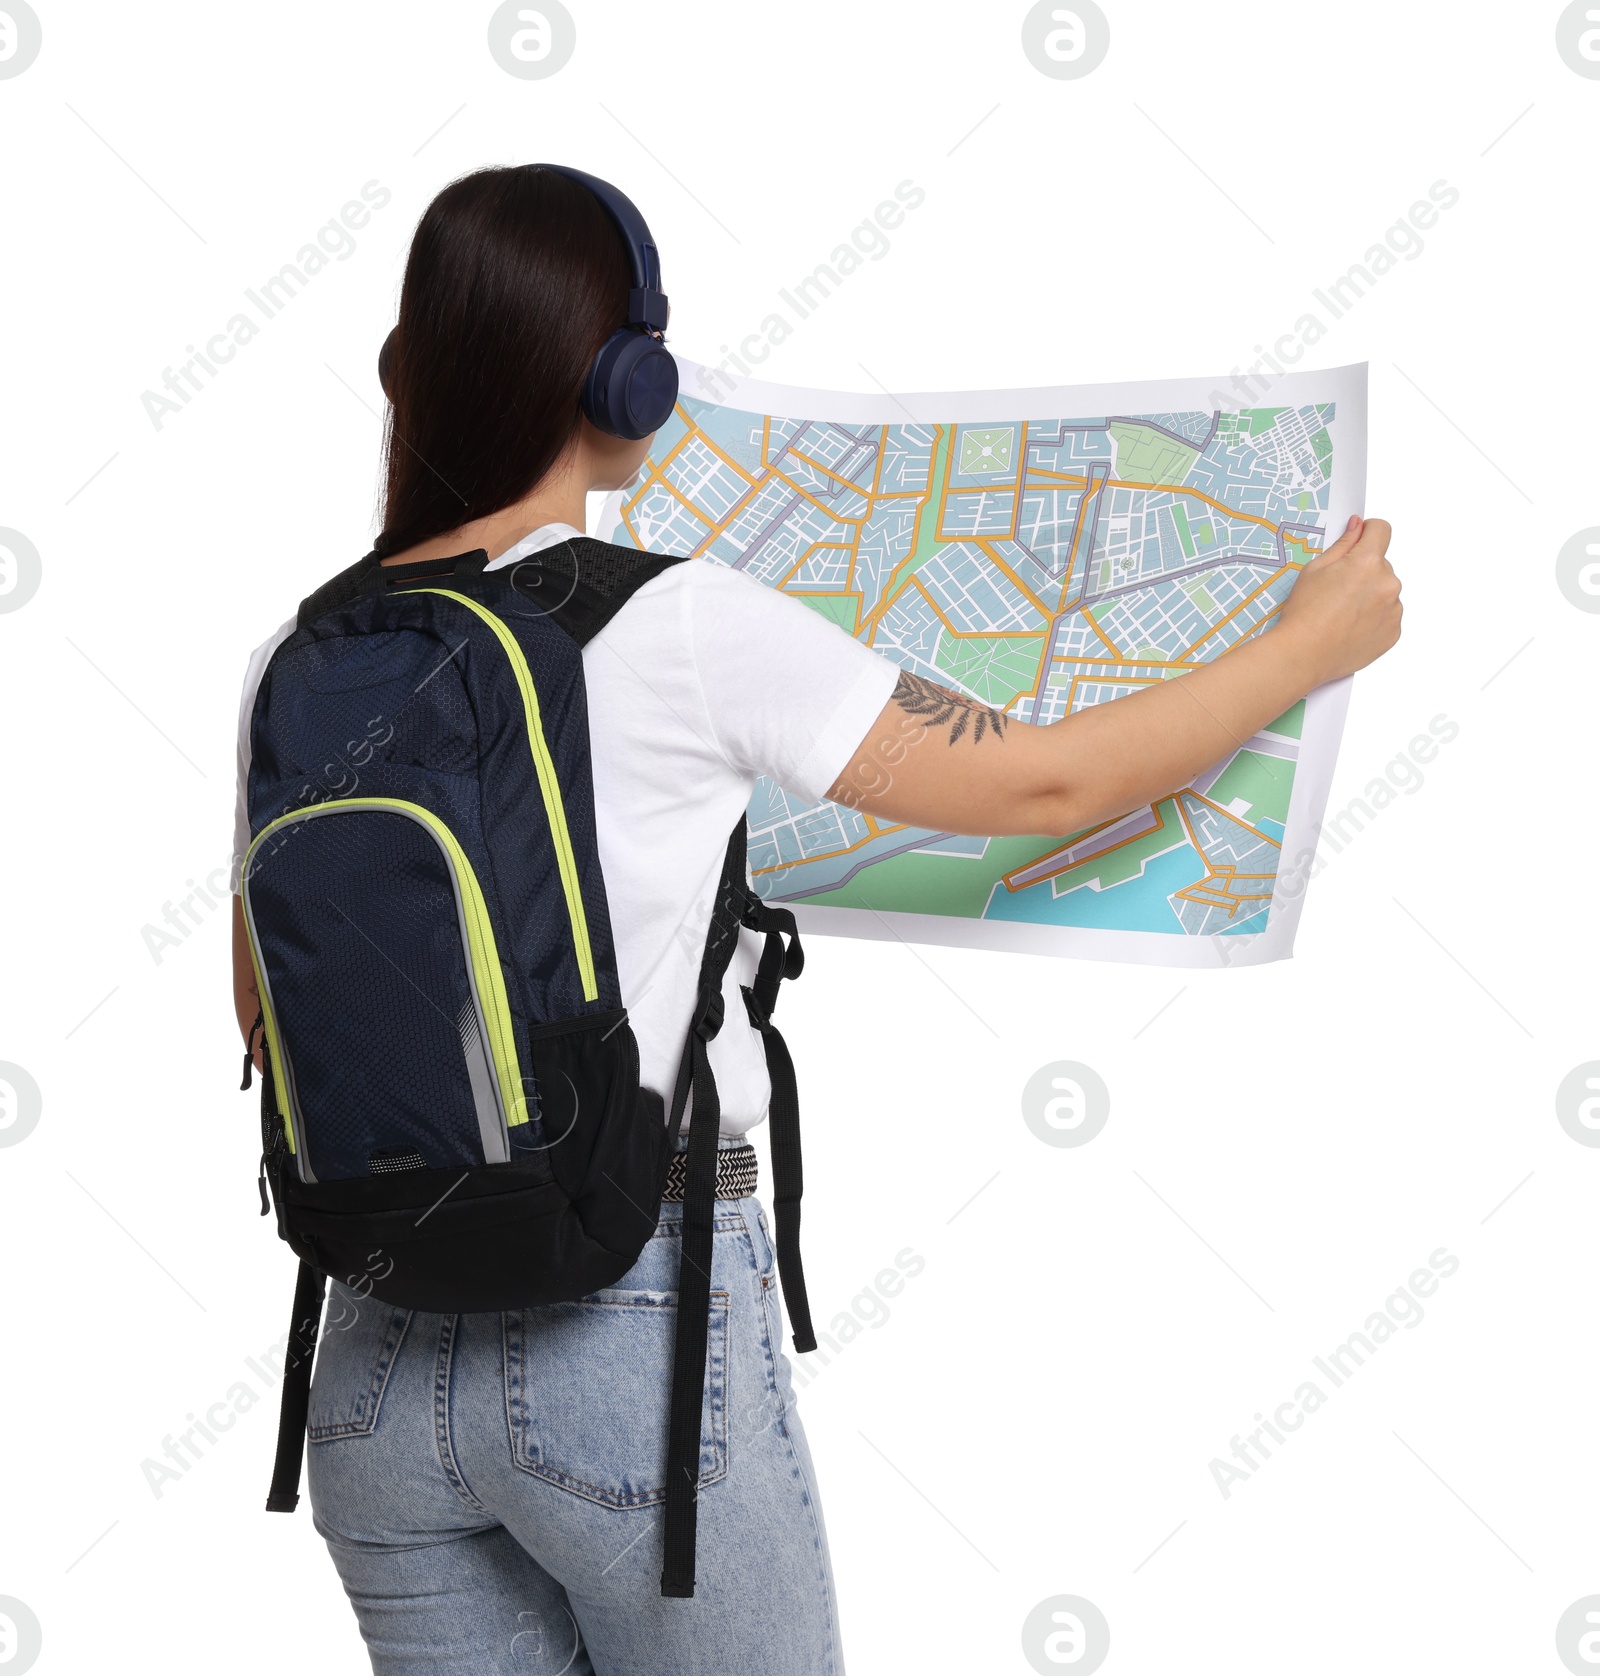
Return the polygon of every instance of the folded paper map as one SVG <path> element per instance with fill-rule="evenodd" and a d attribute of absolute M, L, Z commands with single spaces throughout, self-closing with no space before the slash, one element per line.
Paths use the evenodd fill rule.
<path fill-rule="evenodd" d="M 698 555 L 789 594 L 920 677 L 967 694 L 1023 723 L 1045 724 L 1197 667 L 1270 626 L 1301 569 L 1363 504 L 1366 366 L 1282 375 L 1273 382 L 1224 378 L 996 392 L 864 395 L 779 387 L 680 362 L 683 394 L 635 484 L 609 501 L 601 535 L 649 551 Z M 1254 963 L 1289 956 L 1343 720 L 1348 681 L 1317 690 L 1171 796 L 1092 829 L 1064 835 L 984 838 L 912 828 L 829 803 L 803 803 L 762 781 L 749 807 L 751 876 L 764 898 L 794 907 L 804 930 L 1184 966 Z"/>

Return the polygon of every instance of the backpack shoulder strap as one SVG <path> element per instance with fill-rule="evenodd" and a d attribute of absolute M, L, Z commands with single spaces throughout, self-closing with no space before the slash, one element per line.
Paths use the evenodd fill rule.
<path fill-rule="evenodd" d="M 545 611 L 582 647 L 600 632 L 643 585 L 688 556 L 650 553 L 584 536 L 567 540 L 538 552 L 510 567 L 508 580 L 518 592 Z M 380 563 L 374 551 L 325 582 L 301 603 L 297 617 L 298 629 L 348 604 L 374 588 Z M 389 567 L 381 577 L 389 585 L 447 575 L 477 575 L 488 558 L 480 549 L 474 553 Z"/>
<path fill-rule="evenodd" d="M 552 617 L 581 648 L 599 634 L 644 584 L 676 564 L 684 562 L 687 556 L 649 553 L 584 536 L 572 538 L 539 551 L 511 567 L 510 582 L 517 591 Z"/>
<path fill-rule="evenodd" d="M 336 575 L 301 602 L 297 618 L 297 629 L 302 631 L 317 620 L 339 610 L 367 594 L 377 594 L 406 584 L 449 579 L 464 582 L 479 576 L 488 558 L 483 549 L 398 565 L 385 566 L 372 552 Z"/>
<path fill-rule="evenodd" d="M 375 553 L 370 553 L 323 584 L 301 602 L 297 615 L 297 628 L 302 629 L 317 618 L 354 600 L 364 591 L 370 571 L 378 562 Z"/>

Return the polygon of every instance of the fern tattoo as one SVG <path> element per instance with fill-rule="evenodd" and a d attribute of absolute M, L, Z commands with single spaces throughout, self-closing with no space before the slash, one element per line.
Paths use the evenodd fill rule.
<path fill-rule="evenodd" d="M 1002 740 L 1009 718 L 1002 712 L 908 672 L 901 671 L 892 699 L 903 711 L 930 726 L 950 725 L 948 743 L 954 745 L 970 731 L 973 744 L 980 742 L 987 732 Z"/>

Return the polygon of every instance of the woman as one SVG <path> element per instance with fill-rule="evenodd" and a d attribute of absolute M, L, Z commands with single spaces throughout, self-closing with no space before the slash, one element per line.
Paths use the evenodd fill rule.
<path fill-rule="evenodd" d="M 698 1671 L 803 1676 L 841 1670 L 833 1586 L 815 1482 L 779 1341 L 772 1248 L 763 1211 L 748 1194 L 719 1201 L 711 1279 L 721 1310 L 710 1392 L 712 1463 L 699 1499 L 699 1588 L 692 1602 L 661 1598 L 659 1513 L 680 1207 L 668 1202 L 637 1266 L 613 1288 L 575 1305 L 456 1317 L 399 1311 L 336 1288 L 310 1400 L 311 1501 L 379 1672 L 597 1671 L 612 1676 Z M 1170 794 L 1319 684 L 1361 668 L 1395 643 L 1401 615 L 1383 522 L 1353 520 L 1336 546 L 1307 567 L 1273 629 L 1200 670 L 1047 726 L 1027 726 L 905 673 L 795 601 L 714 563 L 677 563 L 646 584 L 584 650 L 597 826 L 623 995 L 639 1045 L 643 1084 L 671 1090 L 728 833 L 763 773 L 802 801 L 828 796 L 891 822 L 978 836 L 1073 832 Z M 486 169 L 445 189 L 421 218 L 404 278 L 379 557 L 392 566 L 482 549 L 503 566 L 581 534 L 587 492 L 628 484 L 650 447 L 601 432 L 583 416 L 579 397 L 592 357 L 626 317 L 631 270 L 616 226 L 584 186 L 549 169 Z M 753 981 L 753 950 L 741 950 L 726 981 L 727 1023 L 712 1045 L 724 1145 L 736 1145 L 765 1115 L 769 1089 L 759 1036 L 745 1025 L 737 986 Z M 241 912 L 236 911 L 236 1002 L 247 1036 L 258 1009 Z M 284 628 L 253 657 L 241 715 L 241 832 L 253 694 Z"/>

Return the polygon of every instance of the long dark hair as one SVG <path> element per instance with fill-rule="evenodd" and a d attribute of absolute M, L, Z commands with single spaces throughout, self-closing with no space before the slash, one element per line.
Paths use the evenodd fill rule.
<path fill-rule="evenodd" d="M 388 383 L 391 405 L 385 439 L 384 518 L 376 552 L 388 556 L 518 501 L 547 473 L 579 427 L 581 386 L 590 361 L 606 338 L 625 323 L 630 273 L 622 236 L 600 205 L 578 182 L 535 165 L 482 169 L 453 182 L 434 198 L 419 222 L 408 256 Z"/>

